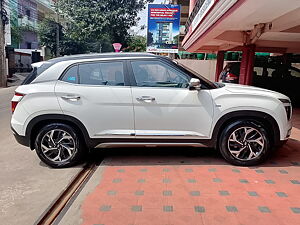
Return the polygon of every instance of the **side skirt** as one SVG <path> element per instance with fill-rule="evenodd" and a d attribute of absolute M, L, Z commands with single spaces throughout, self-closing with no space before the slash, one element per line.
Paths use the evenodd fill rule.
<path fill-rule="evenodd" d="M 102 148 L 123 147 L 139 147 L 143 146 L 146 147 L 167 146 L 183 146 L 204 147 L 213 147 L 214 145 L 213 141 L 210 139 L 139 139 L 121 138 L 97 139 L 99 138 L 95 139 L 90 139 L 88 144 L 92 148 Z"/>

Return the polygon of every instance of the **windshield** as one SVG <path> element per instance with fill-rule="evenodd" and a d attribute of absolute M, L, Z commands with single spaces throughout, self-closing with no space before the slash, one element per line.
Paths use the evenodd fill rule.
<path fill-rule="evenodd" d="M 212 88 L 218 88 L 218 86 L 213 82 L 212 82 L 206 78 L 195 71 L 185 66 L 179 62 L 177 61 L 174 62 L 181 67 L 189 73 L 194 75 L 198 77 L 203 81 L 209 86 Z"/>

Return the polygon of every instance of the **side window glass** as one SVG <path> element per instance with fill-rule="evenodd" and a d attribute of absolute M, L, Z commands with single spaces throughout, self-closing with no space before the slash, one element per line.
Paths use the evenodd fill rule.
<path fill-rule="evenodd" d="M 124 80 L 123 63 L 121 62 L 99 62 L 95 63 L 91 63 L 81 64 L 79 66 L 79 70 L 80 84 L 97 85 L 123 86 L 124 86 Z"/>
<path fill-rule="evenodd" d="M 77 66 L 74 66 L 70 67 L 64 75 L 62 79 L 62 81 L 66 81 L 65 82 L 78 84 L 78 75 Z"/>
<path fill-rule="evenodd" d="M 157 61 L 133 61 L 131 63 L 133 71 L 137 86 L 142 87 L 164 87 L 183 88 L 187 88 L 189 83 L 190 77 L 182 72 L 178 71 L 170 66 Z"/>

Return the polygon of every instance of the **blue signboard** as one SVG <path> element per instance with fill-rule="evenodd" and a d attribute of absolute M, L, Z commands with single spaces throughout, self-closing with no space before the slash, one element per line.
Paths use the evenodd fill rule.
<path fill-rule="evenodd" d="M 148 19 L 147 42 L 147 52 L 175 53 L 178 53 L 179 25 L 180 25 L 180 5 L 162 4 L 148 4 Z"/>

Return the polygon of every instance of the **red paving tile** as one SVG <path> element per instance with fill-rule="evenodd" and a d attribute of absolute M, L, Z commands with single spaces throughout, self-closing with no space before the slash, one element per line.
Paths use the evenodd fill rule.
<path fill-rule="evenodd" d="M 138 156 L 114 156 L 109 159 L 105 160 L 103 167 L 104 171 L 98 186 L 88 195 L 82 205 L 82 214 L 83 224 L 127 225 L 131 224 L 140 225 L 179 225 L 183 224 L 194 225 L 238 224 L 251 225 L 281 224 L 286 225 L 300 224 L 300 209 L 296 209 L 294 213 L 291 208 L 300 208 L 300 180 L 300 109 L 295 109 L 293 118 L 294 126 L 291 138 L 285 146 L 278 150 L 269 161 L 257 167 L 235 167 L 226 163 L 216 156 L 198 156 L 194 157 L 178 156 Z"/>

